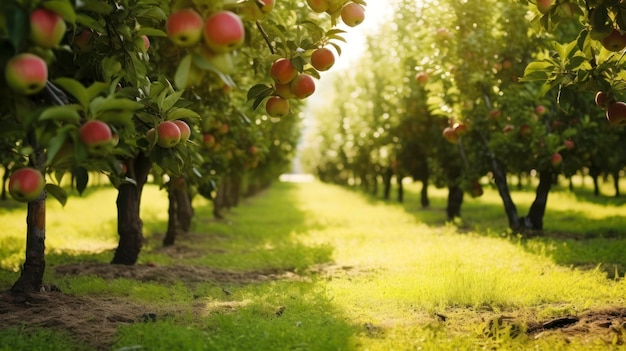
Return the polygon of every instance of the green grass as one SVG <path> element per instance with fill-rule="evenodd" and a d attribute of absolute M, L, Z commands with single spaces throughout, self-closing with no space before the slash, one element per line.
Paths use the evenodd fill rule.
<path fill-rule="evenodd" d="M 561 188 L 550 194 L 545 220 L 546 236 L 523 240 L 509 233 L 500 198 L 490 187 L 480 199 L 467 198 L 462 209 L 463 221 L 445 223 L 445 190 L 431 189 L 431 208 L 419 208 L 417 184 L 408 185 L 405 204 L 381 201 L 356 191 L 315 182 L 298 184 L 277 183 L 273 188 L 226 213 L 226 221 L 212 220 L 210 203 L 196 198 L 196 215 L 192 236 L 179 238 L 178 245 L 200 254 L 178 257 L 160 249 L 160 241 L 167 222 L 165 196 L 155 187 L 147 187 L 142 204 L 147 242 L 139 263 L 204 266 L 228 272 L 291 272 L 286 279 L 230 282 L 210 281 L 191 283 L 138 282 L 127 278 L 105 279 L 93 276 L 58 276 L 49 268 L 45 280 L 59 285 L 64 293 L 88 296 L 112 296 L 144 304 L 166 313 L 154 323 L 136 323 L 120 327 L 114 350 L 141 346 L 146 350 L 458 350 L 599 350 L 620 349 L 594 339 L 580 338 L 568 343 L 561 337 L 532 338 L 514 331 L 526 321 L 543 320 L 610 306 L 623 306 L 626 287 L 624 276 L 626 241 L 626 218 L 621 215 L 623 200 L 610 198 L 592 198 L 587 188 L 571 193 Z M 108 262 L 116 245 L 115 220 L 115 190 L 100 187 L 82 198 L 71 198 L 65 209 L 51 202 L 48 211 L 48 261 L 51 266 L 79 262 Z M 7 290 L 18 275 L 17 270 L 23 257 L 24 210 L 8 204 L 0 213 L 5 230 L 0 235 L 0 288 Z M 16 350 L 25 341 L 35 349 L 44 345 L 58 349 L 81 349 L 82 345 L 67 346 L 68 339 L 43 331 L 30 334 L 18 329 L 0 331 L 0 344 Z M 521 215 L 526 212 L 535 194 L 514 190 L 513 195 Z M 517 322 L 512 326 L 490 329 L 487 321 L 501 315 L 513 316 Z M 446 322 L 436 319 L 435 312 L 449 317 Z"/>

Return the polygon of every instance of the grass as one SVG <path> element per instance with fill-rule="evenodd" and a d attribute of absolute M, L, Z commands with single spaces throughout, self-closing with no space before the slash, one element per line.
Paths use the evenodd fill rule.
<path fill-rule="evenodd" d="M 524 240 L 509 233 L 499 196 L 489 187 L 481 199 L 465 199 L 462 222 L 445 223 L 445 190 L 431 189 L 431 208 L 420 209 L 418 198 L 419 185 L 407 185 L 406 203 L 385 202 L 346 188 L 315 183 L 281 183 L 227 213 L 227 221 L 212 220 L 210 202 L 195 199 L 196 216 L 192 236 L 180 238 L 177 245 L 197 254 L 178 257 L 159 248 L 166 222 L 166 196 L 155 187 L 147 187 L 142 204 L 147 242 L 139 264 L 151 262 L 163 266 L 199 266 L 231 272 L 286 272 L 282 279 L 240 281 L 165 282 L 91 276 L 58 275 L 48 268 L 45 280 L 59 285 L 64 293 L 80 296 L 111 296 L 147 305 L 154 310 L 175 310 L 153 323 L 136 323 L 120 326 L 113 350 L 220 350 L 604 350 L 621 348 L 590 337 L 547 336 L 536 339 L 519 332 L 527 321 L 539 321 L 614 306 L 623 306 L 626 287 L 624 276 L 626 240 L 626 217 L 621 216 L 623 200 L 610 198 L 593 198 L 585 188 L 572 193 L 560 188 L 550 195 L 545 221 L 546 236 Z M 81 198 L 72 198 L 64 209 L 51 201 L 48 210 L 47 259 L 50 267 L 81 262 L 109 262 L 115 245 L 115 189 L 97 188 Z M 24 210 L 9 203 L 0 213 L 4 229 L 0 235 L 0 289 L 6 290 L 17 277 L 17 270 L 23 257 Z M 13 350 L 28 349 L 85 349 L 79 342 L 68 347 L 68 338 L 48 330 L 10 328 L 0 331 L 0 346 Z M 534 196 L 531 192 L 512 192 L 520 213 L 524 215 Z M 517 322 L 496 326 L 489 322 L 500 316 L 509 316 Z"/>

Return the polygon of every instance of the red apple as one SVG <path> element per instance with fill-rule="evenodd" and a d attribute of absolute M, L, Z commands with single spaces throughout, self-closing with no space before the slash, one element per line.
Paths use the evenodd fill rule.
<path fill-rule="evenodd" d="M 537 105 L 535 109 L 535 113 L 540 116 L 544 114 L 546 112 L 546 108 L 542 105 Z"/>
<path fill-rule="evenodd" d="M 544 14 L 550 11 L 554 5 L 555 4 L 555 0 L 537 0 L 537 8 L 540 13 Z"/>
<path fill-rule="evenodd" d="M 532 132 L 532 130 L 531 126 L 527 124 L 524 124 L 520 126 L 519 131 L 520 135 L 524 136 L 525 137 L 529 136 Z"/>
<path fill-rule="evenodd" d="M 341 16 L 342 20 L 346 25 L 350 27 L 354 27 L 358 25 L 364 21 L 365 15 L 365 11 L 364 7 L 359 4 L 351 2 L 343 6 L 341 12 Z"/>
<path fill-rule="evenodd" d="M 415 76 L 416 81 L 421 84 L 425 84 L 428 80 L 429 79 L 429 75 L 425 72 L 418 72 Z"/>
<path fill-rule="evenodd" d="M 219 128 L 220 133 L 223 134 L 227 134 L 230 130 L 230 128 L 228 124 L 226 123 L 222 123 Z"/>
<path fill-rule="evenodd" d="M 145 51 L 146 53 L 150 46 L 150 42 L 149 38 L 145 35 L 141 35 L 141 37 L 143 44 L 143 48 L 142 46 L 144 53 Z"/>
<path fill-rule="evenodd" d="M 297 70 L 290 60 L 286 58 L 280 58 L 274 61 L 270 69 L 270 75 L 274 80 L 278 84 L 287 84 L 291 82 L 298 74 Z"/>
<path fill-rule="evenodd" d="M 606 117 L 610 124 L 615 125 L 622 125 L 626 124 L 626 103 L 622 102 L 614 102 L 609 105 L 606 111 Z"/>
<path fill-rule="evenodd" d="M 611 98 L 608 93 L 602 91 L 598 91 L 595 96 L 595 104 L 599 107 L 603 109 L 606 109 L 609 104 L 611 100 Z"/>
<path fill-rule="evenodd" d="M 245 37 L 245 31 L 243 23 L 240 17 L 234 13 L 229 11 L 221 11 L 212 15 L 206 20 L 203 33 L 205 42 L 209 48 L 216 52 L 226 52 L 234 50 L 243 44 Z"/>
<path fill-rule="evenodd" d="M 626 47 L 626 35 L 621 33 L 620 29 L 613 29 L 611 33 L 601 40 L 601 43 L 604 48 L 609 51 L 616 52 L 620 51 Z"/>
<path fill-rule="evenodd" d="M 290 83 L 291 87 L 291 90 L 295 98 L 300 99 L 304 99 L 312 95 L 315 91 L 315 83 L 314 78 L 307 74 L 300 74 Z"/>
<path fill-rule="evenodd" d="M 87 29 L 83 29 L 79 34 L 74 37 L 73 43 L 74 47 L 79 51 L 77 52 L 87 52 L 90 46 L 91 39 L 93 34 L 94 33 Z"/>
<path fill-rule="evenodd" d="M 453 127 L 447 127 L 443 130 L 442 134 L 445 139 L 449 142 L 451 143 L 455 143 L 457 142 L 459 137 L 457 133 L 455 131 Z"/>
<path fill-rule="evenodd" d="M 181 120 L 174 120 L 173 123 L 175 123 L 179 128 L 181 133 L 181 137 L 180 141 L 183 142 L 189 140 L 191 134 L 191 130 L 189 126 L 185 121 Z"/>
<path fill-rule="evenodd" d="M 562 163 L 563 158 L 562 158 L 561 154 L 557 153 L 554 153 L 551 158 L 551 163 L 553 166 L 557 166 Z"/>
<path fill-rule="evenodd" d="M 13 91 L 20 94 L 29 95 L 34 94 L 42 90 L 45 86 L 48 76 L 48 70 L 46 62 L 38 56 L 28 53 L 24 53 L 13 57 L 7 63 L 5 69 L 5 76 L 7 84 Z"/>
<path fill-rule="evenodd" d="M 50 49 L 58 46 L 62 39 L 67 29 L 66 25 L 62 17 L 58 14 L 52 11 L 41 8 L 32 12 L 30 16 L 30 38 L 33 43 L 43 48 Z"/>
<path fill-rule="evenodd" d="M 334 65 L 335 61 L 335 57 L 332 51 L 327 48 L 323 47 L 317 49 L 312 52 L 311 57 L 311 63 L 314 68 L 319 71 L 326 71 L 330 69 Z"/>
<path fill-rule="evenodd" d="M 166 31 L 169 39 L 176 45 L 183 47 L 191 46 L 197 44 L 201 39 L 203 30 L 204 22 L 201 16 L 193 9 L 182 9 L 171 14 L 168 18 L 166 25 Z"/>
<path fill-rule="evenodd" d="M 258 149 L 255 145 L 251 145 L 248 150 L 248 152 L 252 155 L 256 155 L 258 153 Z"/>
<path fill-rule="evenodd" d="M 45 180 L 41 172 L 34 168 L 27 167 L 16 170 L 12 173 L 9 179 L 8 189 L 11 196 L 18 201 L 23 202 L 30 202 L 36 200 L 44 189 L 45 185 Z"/>
<path fill-rule="evenodd" d="M 573 149 L 575 145 L 573 141 L 569 140 L 565 140 L 564 143 L 565 148 L 569 150 Z"/>
<path fill-rule="evenodd" d="M 509 124 L 508 124 L 504 126 L 502 131 L 504 132 L 502 133 L 508 134 L 508 133 L 513 131 L 516 128 L 513 125 Z"/>
<path fill-rule="evenodd" d="M 328 10 L 329 9 L 329 5 L 327 1 L 325 0 L 307 0 L 307 2 L 309 6 L 313 11 L 318 13 L 322 13 Z"/>
<path fill-rule="evenodd" d="M 492 119 L 499 119 L 501 116 L 501 111 L 498 109 L 492 109 L 489 113 L 489 117 Z"/>
<path fill-rule="evenodd" d="M 466 124 L 462 123 L 454 123 L 453 128 L 456 134 L 460 136 L 465 134 L 466 133 L 468 129 Z"/>
<path fill-rule="evenodd" d="M 210 134 L 204 134 L 203 137 L 203 145 L 208 148 L 212 148 L 216 143 L 216 139 L 214 135 Z"/>
<path fill-rule="evenodd" d="M 290 107 L 289 100 L 282 98 L 278 96 L 273 96 L 268 99 L 266 103 L 266 111 L 270 117 L 282 117 L 289 114 Z"/>
<path fill-rule="evenodd" d="M 79 136 L 84 145 L 86 146 L 89 154 L 96 155 L 105 155 L 113 146 L 113 134 L 111 129 L 107 123 L 97 120 L 89 120 L 80 127 L 79 132 Z"/>
<path fill-rule="evenodd" d="M 180 142 L 181 138 L 181 130 L 174 122 L 166 121 L 159 124 L 156 128 L 157 136 L 158 136 L 157 145 L 158 145 L 164 148 L 171 148 L 175 146 Z"/>

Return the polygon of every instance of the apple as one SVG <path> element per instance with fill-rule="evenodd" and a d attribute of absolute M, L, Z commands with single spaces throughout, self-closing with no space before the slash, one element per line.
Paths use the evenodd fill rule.
<path fill-rule="evenodd" d="M 33 43 L 43 48 L 49 49 L 57 47 L 61 41 L 67 29 L 66 24 L 60 15 L 47 9 L 39 8 L 32 12 L 30 16 L 30 38 Z"/>
<path fill-rule="evenodd" d="M 520 135 L 524 136 L 525 137 L 529 136 L 532 132 L 532 130 L 531 126 L 527 124 L 524 124 L 520 126 L 519 131 Z"/>
<path fill-rule="evenodd" d="M 322 13 L 328 10 L 330 6 L 326 0 L 307 0 L 307 2 L 309 6 L 314 12 L 318 13 Z"/>
<path fill-rule="evenodd" d="M 513 125 L 509 124 L 508 124 L 504 126 L 502 130 L 504 132 L 502 133 L 508 134 L 508 133 L 513 131 L 516 128 Z"/>
<path fill-rule="evenodd" d="M 508 69 L 512 68 L 512 62 L 509 60 L 504 60 L 502 63 L 502 68 L 504 69 Z"/>
<path fill-rule="evenodd" d="M 275 0 L 247 0 L 243 5 L 240 12 L 241 16 L 247 20 L 254 22 L 263 18 L 273 10 L 275 5 Z"/>
<path fill-rule="evenodd" d="M 242 21 L 240 17 L 234 13 L 226 10 L 215 13 L 208 17 L 205 23 L 203 33 L 205 42 L 209 48 L 216 52 L 226 52 L 234 50 L 243 44 L 245 37 L 245 29 Z"/>
<path fill-rule="evenodd" d="M 428 80 L 429 79 L 429 75 L 425 72 L 418 72 L 415 76 L 416 81 L 421 84 L 425 84 Z"/>
<path fill-rule="evenodd" d="M 499 119 L 501 116 L 501 111 L 498 109 L 492 109 L 489 113 L 489 117 L 492 119 Z"/>
<path fill-rule="evenodd" d="M 575 145 L 573 141 L 569 140 L 565 140 L 564 143 L 565 148 L 569 150 L 573 149 Z"/>
<path fill-rule="evenodd" d="M 79 51 L 77 52 L 88 52 L 90 45 L 91 39 L 94 33 L 87 29 L 83 29 L 79 34 L 74 37 L 73 43 L 74 47 Z"/>
<path fill-rule="evenodd" d="M 28 53 L 24 53 L 12 57 L 7 63 L 5 69 L 5 76 L 7 84 L 13 91 L 19 94 L 28 95 L 34 94 L 40 91 L 45 87 L 48 77 L 48 68 L 46 62 L 38 56 Z"/>
<path fill-rule="evenodd" d="M 557 166 L 561 163 L 563 159 L 560 153 L 554 153 L 551 158 L 551 163 L 553 166 Z"/>
<path fill-rule="evenodd" d="M 208 148 L 210 148 L 214 147 L 216 143 L 216 139 L 214 135 L 210 134 L 204 134 L 203 137 L 203 145 Z"/>
<path fill-rule="evenodd" d="M 248 151 L 251 155 L 255 155 L 258 153 L 258 149 L 257 146 L 253 145 L 251 145 L 248 150 Z"/>
<path fill-rule="evenodd" d="M 230 128 L 228 124 L 224 123 L 222 123 L 219 128 L 220 133 L 223 134 L 227 134 L 229 132 Z"/>
<path fill-rule="evenodd" d="M 156 128 L 157 137 L 158 137 L 157 143 L 160 147 L 167 148 L 171 148 L 175 146 L 180 142 L 181 138 L 181 130 L 174 122 L 166 121 L 159 124 Z"/>
<path fill-rule="evenodd" d="M 291 87 L 291 91 L 296 99 L 304 99 L 308 97 L 314 93 L 316 88 L 314 79 L 309 75 L 304 73 L 299 75 L 290 83 Z"/>
<path fill-rule="evenodd" d="M 289 114 L 290 107 L 289 100 L 282 98 L 278 96 L 273 96 L 268 99 L 266 103 L 266 111 L 270 117 L 282 117 Z"/>
<path fill-rule="evenodd" d="M 174 120 L 173 123 L 177 125 L 179 128 L 181 133 L 181 137 L 180 142 L 184 142 L 188 140 L 189 140 L 191 134 L 191 130 L 189 126 L 185 121 L 181 120 Z"/>
<path fill-rule="evenodd" d="M 277 95 L 284 99 L 288 99 L 294 97 L 292 91 L 291 93 L 291 89 L 290 84 L 275 84 L 275 90 Z"/>
<path fill-rule="evenodd" d="M 152 128 L 148 130 L 146 134 L 146 137 L 151 147 L 155 145 L 157 141 L 157 136 L 156 129 L 154 128 Z"/>
<path fill-rule="evenodd" d="M 150 41 L 148 37 L 145 35 L 141 35 L 140 38 L 142 39 L 143 45 L 143 51 L 146 53 L 150 46 Z"/>
<path fill-rule="evenodd" d="M 168 18 L 166 24 L 166 32 L 169 39 L 176 45 L 182 47 L 187 47 L 197 44 L 201 39 L 203 30 L 204 22 L 201 16 L 193 9 L 182 9 L 171 14 Z"/>
<path fill-rule="evenodd" d="M 540 116 L 544 114 L 546 112 L 546 108 L 542 105 L 537 105 L 535 109 L 535 113 Z"/>
<path fill-rule="evenodd" d="M 354 27 L 360 24 L 364 21 L 365 15 L 365 11 L 364 7 L 359 4 L 351 2 L 343 6 L 341 12 L 341 16 L 342 20 L 346 25 L 350 27 Z"/>
<path fill-rule="evenodd" d="M 482 196 L 484 192 L 482 186 L 478 180 L 473 180 L 471 183 L 470 191 L 470 195 L 473 197 L 478 197 Z"/>
<path fill-rule="evenodd" d="M 11 196 L 18 201 L 23 202 L 30 202 L 38 199 L 45 186 L 45 179 L 40 171 L 31 167 L 25 167 L 17 170 L 12 173 L 9 179 L 8 189 Z"/>
<path fill-rule="evenodd" d="M 111 129 L 107 123 L 97 120 L 89 120 L 80 127 L 79 134 L 80 139 L 87 148 L 89 154 L 96 155 L 105 155 L 113 146 L 113 134 Z"/>
<path fill-rule="evenodd" d="M 559 129 L 565 125 L 565 123 L 561 121 L 553 121 L 551 125 L 553 130 L 555 130 Z"/>
<path fill-rule="evenodd" d="M 617 29 L 613 29 L 610 34 L 601 40 L 601 43 L 604 48 L 609 51 L 616 52 L 620 51 L 626 47 L 626 35 L 621 33 L 621 31 Z"/>
<path fill-rule="evenodd" d="M 626 103 L 622 102 L 614 102 L 609 105 L 606 111 L 606 117 L 610 124 L 615 125 L 622 125 L 626 124 Z"/>
<path fill-rule="evenodd" d="M 537 8 L 540 13 L 544 14 L 549 12 L 555 4 L 555 0 L 537 0 Z"/>
<path fill-rule="evenodd" d="M 447 127 L 443 130 L 442 134 L 445 139 L 449 142 L 451 143 L 455 143 L 457 142 L 459 137 L 457 133 L 455 131 L 453 127 Z"/>
<path fill-rule="evenodd" d="M 323 47 L 317 49 L 312 52 L 311 57 L 311 63 L 314 68 L 319 71 L 326 71 L 330 69 L 334 65 L 335 61 L 335 57 L 332 51 L 327 48 Z"/>
<path fill-rule="evenodd" d="M 611 96 L 607 93 L 602 91 L 598 91 L 595 96 L 594 100 L 596 105 L 602 109 L 606 109 L 611 101 Z"/>
<path fill-rule="evenodd" d="M 277 84 L 287 84 L 291 82 L 298 74 L 297 70 L 290 60 L 286 58 L 280 58 L 274 61 L 270 69 L 270 75 Z"/>
<path fill-rule="evenodd" d="M 462 123 L 454 123 L 453 128 L 456 134 L 460 136 L 460 135 L 464 135 L 467 131 L 468 129 L 466 124 Z"/>

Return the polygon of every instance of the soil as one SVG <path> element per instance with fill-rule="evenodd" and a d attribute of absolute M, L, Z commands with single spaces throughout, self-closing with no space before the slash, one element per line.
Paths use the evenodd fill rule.
<path fill-rule="evenodd" d="M 181 312 L 161 307 L 159 311 L 150 306 L 124 299 L 103 296 L 89 297 L 66 294 L 53 286 L 46 286 L 39 292 L 25 297 L 17 297 L 8 292 L 0 292 L 0 330 L 21 325 L 24 331 L 40 328 L 48 328 L 66 333 L 77 341 L 98 350 L 110 350 L 114 342 L 118 326 L 151 321 L 165 315 Z M 86 263 L 52 267 L 58 275 L 96 275 L 104 279 L 125 278 L 145 282 L 196 284 L 202 282 L 211 282 L 217 285 L 248 284 L 280 279 L 304 279 L 292 272 L 268 271 L 230 271 L 198 266 L 161 266 L 153 264 L 127 266 L 96 263 Z M 623 344 L 626 325 L 626 307 L 586 312 L 578 316 L 567 316 L 541 321 L 525 320 L 515 317 L 496 316 L 492 311 L 491 321 L 486 324 L 485 336 L 493 335 L 497 329 L 505 327 L 511 330 L 525 330 L 527 335 L 532 339 L 556 336 L 571 340 L 594 340 L 601 339 L 609 343 Z M 341 267 L 330 264 L 313 267 L 310 272 L 331 279 L 350 279 L 355 276 L 375 274 L 375 270 L 364 270 L 353 267 Z M 194 249 L 182 246 L 159 249 L 164 253 L 178 257 L 188 257 L 196 254 Z M 447 311 L 452 315 L 437 315 L 443 322 L 452 323 L 462 312 Z M 225 306 L 226 310 L 238 306 Z"/>

